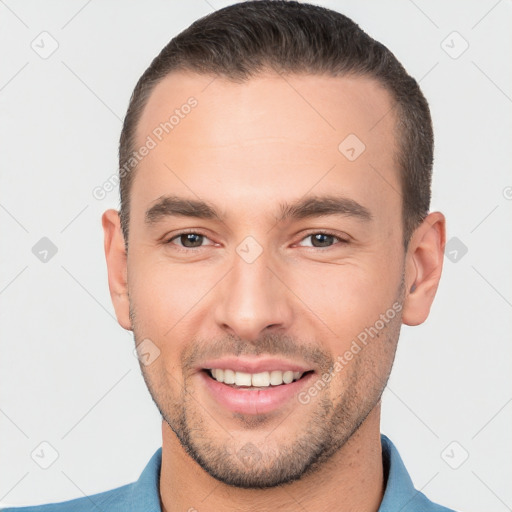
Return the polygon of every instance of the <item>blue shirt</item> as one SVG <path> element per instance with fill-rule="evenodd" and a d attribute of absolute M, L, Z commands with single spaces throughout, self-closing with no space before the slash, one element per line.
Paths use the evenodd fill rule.
<path fill-rule="evenodd" d="M 159 484 L 162 450 L 160 447 L 152 457 L 136 482 L 105 492 L 64 502 L 35 506 L 2 509 L 2 512 L 96 512 L 100 511 L 109 512 L 161 512 L 159 496 Z M 384 475 L 387 479 L 386 489 L 378 512 L 454 512 L 454 511 L 433 503 L 423 494 L 415 489 L 402 460 L 395 446 L 385 435 L 381 435 Z"/>

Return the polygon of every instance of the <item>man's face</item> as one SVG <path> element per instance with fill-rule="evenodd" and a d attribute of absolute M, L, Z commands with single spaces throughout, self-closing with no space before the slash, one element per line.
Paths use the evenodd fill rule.
<path fill-rule="evenodd" d="M 399 174 L 396 162 L 395 122 L 388 93 L 370 79 L 292 75 L 284 77 L 268 74 L 240 83 L 188 73 L 173 73 L 155 88 L 139 122 L 137 148 L 150 136 L 157 144 L 138 165 L 131 192 L 129 247 L 127 269 L 130 314 L 136 342 L 149 344 L 159 357 L 141 368 L 155 403 L 185 449 L 211 475 L 228 484 L 247 487 L 267 487 L 296 479 L 334 454 L 376 409 L 392 365 L 401 323 L 404 265 Z M 215 215 L 206 215 L 196 204 L 188 214 L 169 215 L 179 202 L 164 202 L 166 197 L 207 203 Z M 160 142 L 154 131 L 178 109 L 179 119 Z M 191 96 L 198 102 L 193 108 L 181 108 Z"/>

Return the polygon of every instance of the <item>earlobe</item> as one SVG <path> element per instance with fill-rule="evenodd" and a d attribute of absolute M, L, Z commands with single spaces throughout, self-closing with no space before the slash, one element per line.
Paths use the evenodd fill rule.
<path fill-rule="evenodd" d="M 132 330 L 131 322 L 129 316 L 128 284 L 127 281 L 127 258 L 125 247 L 124 239 L 120 224 L 119 211 L 112 209 L 105 211 L 102 217 L 102 224 L 104 232 L 104 247 L 108 273 L 108 281 L 111 298 L 116 314 L 117 320 L 122 327 L 128 330 Z"/>
<path fill-rule="evenodd" d="M 406 295 L 404 302 L 402 320 L 404 324 L 413 326 L 423 323 L 427 318 L 438 287 L 442 271 L 445 241 L 445 216 L 439 212 L 434 212 L 429 214 L 415 231 L 410 240 L 406 258 Z"/>

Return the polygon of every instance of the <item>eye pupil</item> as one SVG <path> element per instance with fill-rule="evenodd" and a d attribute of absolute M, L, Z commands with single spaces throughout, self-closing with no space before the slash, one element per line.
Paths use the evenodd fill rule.
<path fill-rule="evenodd" d="M 194 233 L 186 233 L 188 234 L 181 235 L 181 242 L 184 247 L 197 247 L 202 245 L 203 237 L 203 235 L 201 235 Z"/>
<path fill-rule="evenodd" d="M 331 245 L 333 237 L 334 236 L 322 233 L 317 233 L 313 235 L 312 234 L 313 246 L 318 247 L 325 247 Z M 319 245 L 316 245 L 316 242 L 319 242 Z"/>

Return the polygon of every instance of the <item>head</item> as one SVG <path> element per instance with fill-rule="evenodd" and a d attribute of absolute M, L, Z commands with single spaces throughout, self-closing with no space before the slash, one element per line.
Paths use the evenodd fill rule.
<path fill-rule="evenodd" d="M 119 144 L 121 211 L 107 210 L 103 218 L 110 290 L 119 321 L 152 356 L 140 364 L 145 380 L 166 425 L 172 429 L 183 448 L 205 471 L 227 484 L 244 487 L 270 487 L 302 478 L 339 452 L 364 423 L 377 416 L 380 398 L 390 373 L 402 322 L 414 326 L 426 320 L 441 274 L 444 219 L 440 212 L 429 213 L 433 147 L 432 125 L 427 103 L 417 84 L 389 50 L 363 32 L 353 21 L 335 11 L 296 2 L 258 1 L 229 6 L 199 20 L 169 42 L 141 77 L 131 97 Z M 244 368 L 258 374 L 280 365 L 301 375 L 272 407 L 257 401 L 237 407 L 224 396 L 208 369 Z"/>

